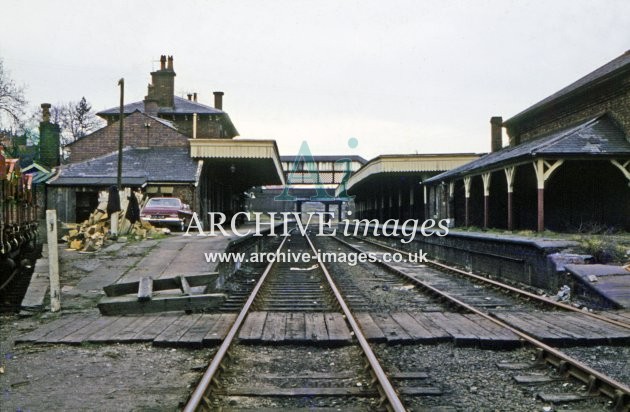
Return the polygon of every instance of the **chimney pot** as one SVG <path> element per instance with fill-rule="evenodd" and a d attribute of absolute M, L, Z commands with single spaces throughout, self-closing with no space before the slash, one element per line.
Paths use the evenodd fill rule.
<path fill-rule="evenodd" d="M 490 118 L 491 128 L 491 151 L 494 152 L 498 151 L 502 149 L 502 132 L 503 122 L 501 116 L 495 116 Z"/>
<path fill-rule="evenodd" d="M 197 102 L 197 94 L 195 91 L 193 94 L 193 98 L 194 102 Z"/>
<path fill-rule="evenodd" d="M 168 64 L 167 66 L 168 70 L 174 70 L 173 65 L 173 56 L 168 56 Z"/>
<path fill-rule="evenodd" d="M 46 123 L 49 123 L 50 121 L 50 112 L 51 104 L 49 103 L 43 103 L 41 104 L 42 112 L 42 121 Z"/>
<path fill-rule="evenodd" d="M 166 55 L 161 55 L 160 60 L 160 70 L 165 70 L 166 66 Z"/>
<path fill-rule="evenodd" d="M 213 91 L 214 97 L 214 107 L 219 110 L 222 110 L 222 101 L 224 93 L 225 92 L 219 91 L 215 91 L 214 93 Z"/>
<path fill-rule="evenodd" d="M 192 99 L 192 97 L 193 95 L 189 93 L 188 95 L 187 93 L 188 100 L 191 101 Z"/>

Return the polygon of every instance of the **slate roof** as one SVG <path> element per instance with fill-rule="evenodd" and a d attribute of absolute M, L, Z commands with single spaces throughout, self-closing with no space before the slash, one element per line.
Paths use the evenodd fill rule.
<path fill-rule="evenodd" d="M 496 152 L 490 153 L 474 161 L 426 180 L 425 183 L 430 183 L 495 169 L 501 166 L 517 163 L 539 157 L 552 158 L 589 158 L 604 157 L 608 158 L 617 156 L 630 157 L 630 141 L 623 131 L 609 115 L 604 114 L 572 126 L 543 136 L 516 146 L 510 146 Z"/>
<path fill-rule="evenodd" d="M 196 183 L 197 161 L 190 158 L 188 147 L 176 148 L 172 147 L 148 148 L 144 149 L 127 147 L 123 151 L 123 184 L 136 185 L 153 182 L 186 183 Z M 68 165 L 62 169 L 56 179 L 52 180 L 47 184 L 61 186 L 108 185 L 116 183 L 118 160 L 118 151 L 100 157 Z"/>
<path fill-rule="evenodd" d="M 577 93 L 590 87 L 603 82 L 610 78 L 614 77 L 623 72 L 630 72 L 630 49 L 625 53 L 585 76 L 546 98 L 524 110 L 504 122 L 505 125 L 509 125 L 528 115 L 533 113 L 544 107 L 572 94 Z"/>
<path fill-rule="evenodd" d="M 195 113 L 200 114 L 227 114 L 221 110 L 196 102 L 176 96 L 174 96 L 174 107 L 160 107 L 158 110 L 158 114 L 191 114 Z M 123 109 L 125 114 L 129 114 L 137 110 L 144 113 L 144 101 L 139 101 L 124 105 Z M 120 111 L 119 107 L 115 107 L 98 112 L 97 115 L 117 115 Z"/>
<path fill-rule="evenodd" d="M 174 107 L 162 107 L 158 108 L 158 115 L 190 114 L 191 115 L 195 113 L 200 114 L 219 115 L 219 121 L 223 126 L 229 135 L 234 136 L 238 136 L 239 134 L 227 113 L 223 111 L 200 103 L 176 96 L 174 96 Z M 130 114 L 136 111 L 143 113 L 145 109 L 144 100 L 123 105 L 124 114 Z M 103 117 L 117 115 L 121 112 L 118 106 L 98 112 L 97 115 Z M 158 117 L 149 116 L 175 129 L 177 129 L 172 123 Z"/>

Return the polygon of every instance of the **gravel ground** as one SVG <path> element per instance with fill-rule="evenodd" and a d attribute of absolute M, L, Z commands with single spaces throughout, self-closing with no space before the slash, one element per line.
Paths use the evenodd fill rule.
<path fill-rule="evenodd" d="M 603 373 L 630 387 L 630 347 L 626 346 L 598 346 L 596 347 L 584 347 L 564 348 L 563 351 L 572 357 L 579 360 L 598 371 Z"/>
<path fill-rule="evenodd" d="M 353 287 L 358 289 L 362 296 L 373 312 L 392 311 L 425 311 L 448 310 L 446 306 L 439 304 L 432 298 L 420 292 L 411 284 L 403 281 L 398 276 L 385 272 L 376 265 L 367 263 L 359 263 L 355 266 L 351 266 L 345 263 L 325 263 L 329 270 L 344 295 L 348 290 L 344 290 L 343 280 L 349 281 Z M 331 239 L 317 239 L 316 241 L 319 248 L 323 250 L 330 249 L 339 252 L 346 251 L 346 247 Z"/>
<path fill-rule="evenodd" d="M 191 387 L 199 378 L 214 349 L 193 350 L 158 348 L 145 344 L 117 345 L 84 345 L 80 346 L 52 345 L 13 344 L 14 338 L 39 323 L 36 319 L 21 319 L 15 316 L 3 316 L 0 320 L 0 349 L 1 355 L 0 364 L 3 371 L 0 375 L 2 394 L 0 411 L 69 411 L 90 410 L 105 411 L 148 410 L 177 411 L 190 394 Z"/>
<path fill-rule="evenodd" d="M 443 391 L 442 396 L 408 397 L 403 398 L 409 409 L 418 411 L 437 409 L 464 411 L 544 411 L 572 409 L 588 411 L 607 410 L 610 406 L 609 401 L 603 398 L 596 398 L 557 406 L 543 402 L 535 397 L 539 392 L 556 393 L 573 393 L 584 389 L 583 385 L 574 380 L 559 379 L 550 383 L 520 385 L 515 383 L 512 376 L 522 374 L 543 374 L 557 378 L 554 368 L 544 367 L 522 370 L 498 369 L 497 362 L 531 362 L 535 359 L 534 352 L 528 349 L 522 349 L 511 351 L 494 351 L 471 348 L 458 348 L 448 343 L 438 345 L 415 345 L 397 346 L 377 345 L 376 352 L 382 362 L 390 368 L 396 368 L 402 371 L 426 371 L 429 375 L 426 384 L 441 387 Z"/>
<path fill-rule="evenodd" d="M 371 376 L 363 368 L 364 362 L 358 346 L 349 346 L 333 348 L 310 347 L 291 345 L 274 346 L 262 345 L 238 345 L 231 350 L 232 357 L 227 370 L 220 378 L 222 390 L 229 392 L 238 391 L 245 387 L 261 388 L 348 387 L 367 390 Z M 299 397 L 285 398 L 230 396 L 213 396 L 212 398 L 212 408 L 228 407 L 233 408 L 247 408 L 280 407 L 284 409 L 326 407 L 341 410 L 352 407 L 362 410 L 377 410 L 377 400 L 373 397 Z M 335 375 L 336 379 L 331 379 L 329 375 Z"/>

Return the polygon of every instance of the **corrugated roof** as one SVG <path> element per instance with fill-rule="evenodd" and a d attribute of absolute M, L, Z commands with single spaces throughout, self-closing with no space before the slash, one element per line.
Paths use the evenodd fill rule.
<path fill-rule="evenodd" d="M 507 125 L 516 121 L 562 98 L 603 81 L 620 73 L 626 71 L 630 71 L 630 49 L 623 54 L 599 68 L 583 77 L 548 97 L 522 111 L 504 122 Z"/>
<path fill-rule="evenodd" d="M 450 179 L 460 176 L 474 174 L 537 157 L 563 158 L 572 157 L 599 157 L 630 156 L 630 142 L 624 132 L 609 115 L 604 114 L 564 129 L 543 136 L 516 146 L 509 146 L 499 151 L 488 154 L 474 161 L 426 180 L 426 183 Z"/>
<path fill-rule="evenodd" d="M 196 178 L 198 165 L 196 161 L 190 158 L 188 147 L 148 148 L 144 149 L 127 147 L 123 152 L 123 179 L 130 179 L 136 182 L 161 182 L 184 183 L 196 183 Z M 61 170 L 57 178 L 49 182 L 50 185 L 95 185 L 106 184 L 117 177 L 118 159 L 118 151 L 103 156 L 81 162 L 68 165 Z"/>

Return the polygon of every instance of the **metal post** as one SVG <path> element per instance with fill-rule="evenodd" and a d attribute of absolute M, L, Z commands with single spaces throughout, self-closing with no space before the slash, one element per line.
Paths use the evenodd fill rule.
<path fill-rule="evenodd" d="M 60 298 L 60 289 L 59 270 L 58 255 L 57 232 L 57 215 L 56 210 L 46 210 L 46 217 L 47 238 L 48 248 L 49 269 L 50 287 L 50 304 L 51 312 L 57 312 L 61 309 Z"/>

